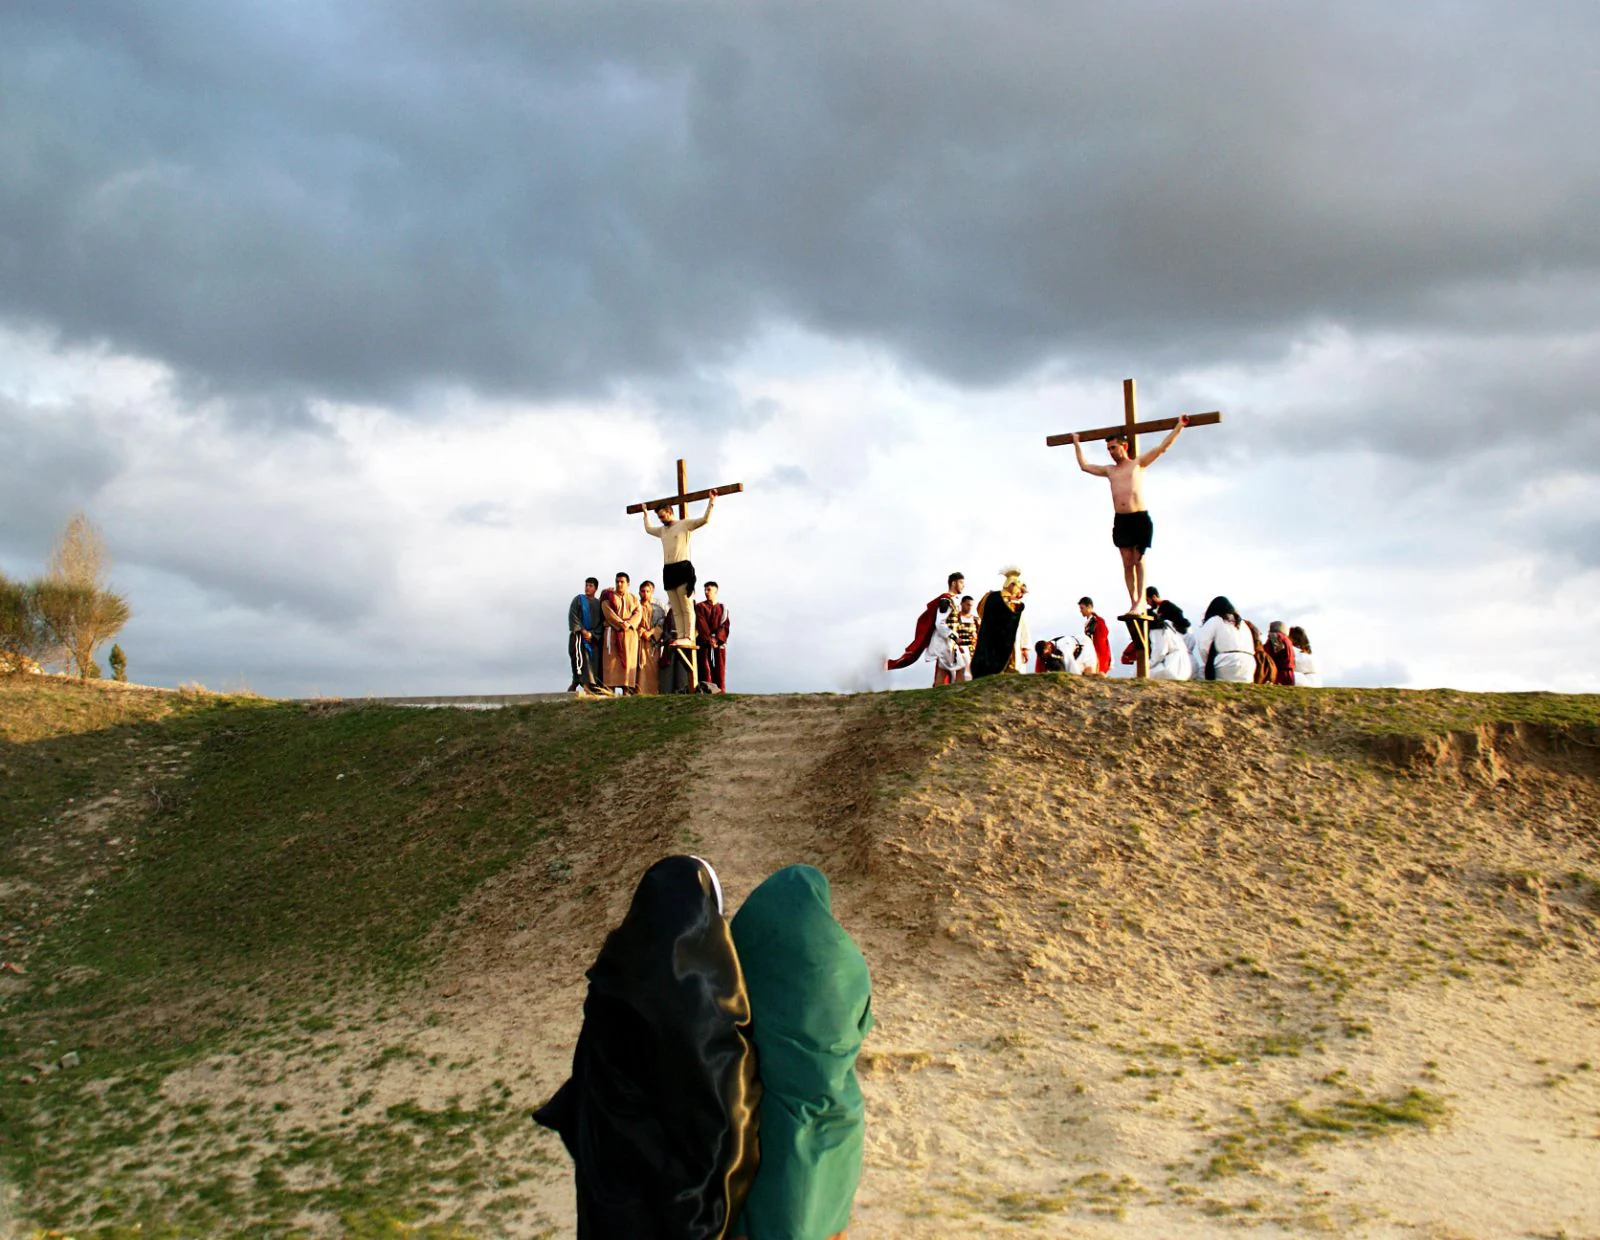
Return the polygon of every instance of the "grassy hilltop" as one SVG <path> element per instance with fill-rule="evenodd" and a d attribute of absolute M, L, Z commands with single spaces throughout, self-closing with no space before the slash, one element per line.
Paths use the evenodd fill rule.
<path fill-rule="evenodd" d="M 526 1119 L 565 1074 L 588 962 L 650 860 L 696 850 L 720 868 L 731 907 L 777 864 L 809 859 L 834 879 L 836 909 L 873 964 L 879 1025 L 862 1060 L 871 1132 L 853 1236 L 1216 1234 L 1247 1224 L 1259 1234 L 1600 1235 L 1600 827 L 1600 698 L 1094 682 L 1015 677 L 945 690 L 862 696 L 550 703 L 492 712 L 313 706 L 0 678 L 0 958 L 25 970 L 0 972 L 0 1213 L 26 1235 L 473 1237 L 570 1234 L 570 1189 L 560 1144 Z"/>

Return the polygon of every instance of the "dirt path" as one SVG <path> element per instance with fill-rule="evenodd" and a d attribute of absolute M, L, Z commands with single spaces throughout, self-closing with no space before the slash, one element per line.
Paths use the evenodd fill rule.
<path fill-rule="evenodd" d="M 833 881 L 836 912 L 857 937 L 876 970 L 892 972 L 907 955 L 903 937 L 891 928 L 876 928 L 867 914 L 874 901 L 873 881 L 847 866 L 837 823 L 852 814 L 857 793 L 848 778 L 830 777 L 828 770 L 847 754 L 864 706 L 860 699 L 819 696 L 744 699 L 727 702 L 689 766 L 678 794 L 685 815 L 657 829 L 657 852 L 687 851 L 705 857 L 717 870 L 730 916 L 754 887 L 775 870 L 797 861 L 818 865 Z M 565 1077 L 581 1017 L 582 973 L 604 934 L 625 912 L 632 884 L 646 859 L 605 853 L 602 841 L 589 856 L 575 859 L 574 886 L 590 873 L 605 876 L 604 915 L 558 943 L 512 943 L 507 958 L 526 961 L 534 954 L 553 961 L 560 972 L 553 986 L 530 986 L 527 968 L 486 970 L 447 984 L 450 1019 L 440 1024 L 425 1050 L 461 1059 L 475 1052 L 502 1071 L 512 1069 L 531 1105 L 541 1100 Z M 538 1136 L 543 1159 L 534 1169 L 533 1206 L 508 1234 L 573 1233 L 571 1166 L 553 1135 Z M 619 817 L 633 811 L 618 805 Z"/>
<path fill-rule="evenodd" d="M 733 914 L 753 888 L 776 869 L 797 862 L 815 864 L 829 873 L 834 869 L 831 843 L 823 828 L 828 808 L 818 803 L 827 790 L 818 786 L 817 772 L 846 740 L 846 727 L 861 713 L 858 700 L 828 696 L 781 697 L 733 701 L 714 727 L 716 732 L 695 760 L 687 783 L 689 815 L 682 828 L 682 844 L 713 863 L 723 884 L 726 910 Z"/>

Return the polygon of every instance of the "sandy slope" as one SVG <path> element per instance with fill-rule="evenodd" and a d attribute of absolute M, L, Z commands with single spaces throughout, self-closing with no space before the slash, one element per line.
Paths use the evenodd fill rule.
<path fill-rule="evenodd" d="M 881 697 L 731 700 L 685 770 L 668 754 L 645 761 L 568 825 L 561 853 L 492 882 L 462 914 L 438 973 L 382 1025 L 382 1040 L 408 1039 L 421 1055 L 368 1072 L 356 1083 L 384 1098 L 438 1099 L 506 1079 L 530 1108 L 563 1080 L 578 1025 L 583 971 L 649 860 L 672 851 L 697 851 L 718 866 L 732 911 L 761 877 L 788 861 L 813 861 L 832 877 L 837 911 L 873 965 L 878 1023 L 862 1065 L 871 1135 L 852 1236 L 1191 1236 L 1231 1234 L 1465 1237 L 1600 1235 L 1600 761 L 1583 740 L 1510 729 L 1422 744 L 1374 745 L 1334 715 L 1213 699 L 1179 686 L 1071 683 L 1025 691 L 930 746 L 902 735 Z M 526 1145 L 494 1156 L 536 1178 L 526 1211 L 482 1226 L 485 1234 L 571 1235 L 570 1169 L 556 1139 L 529 1129 Z M 340 1058 L 301 1057 L 276 1088 L 307 1122 L 337 1102 Z M 238 1089 L 240 1068 L 219 1064 L 168 1084 L 171 1098 Z M 420 1056 L 469 1065 L 443 1081 Z M 346 1046 L 343 1062 L 371 1058 L 378 1040 Z"/>

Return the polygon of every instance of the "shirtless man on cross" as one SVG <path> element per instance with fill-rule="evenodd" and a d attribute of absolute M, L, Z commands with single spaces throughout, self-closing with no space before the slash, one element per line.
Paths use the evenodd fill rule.
<path fill-rule="evenodd" d="M 1114 508 L 1113 543 L 1119 549 L 1130 599 L 1129 614 L 1139 614 L 1145 609 L 1143 556 L 1153 542 L 1153 524 L 1145 505 L 1142 487 L 1145 468 L 1170 448 L 1189 421 L 1184 414 L 1159 445 L 1136 458 L 1130 458 L 1126 436 L 1111 437 L 1107 443 L 1112 462 L 1109 466 L 1091 465 L 1085 459 L 1078 433 L 1071 436 L 1080 469 L 1087 473 L 1107 478 L 1110 484 Z"/>

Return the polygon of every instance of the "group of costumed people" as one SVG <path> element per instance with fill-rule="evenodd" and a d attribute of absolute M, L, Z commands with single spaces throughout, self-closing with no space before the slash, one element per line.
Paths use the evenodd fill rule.
<path fill-rule="evenodd" d="M 789 865 L 759 884 L 729 923 L 715 870 L 699 857 L 678 855 L 659 860 L 643 875 L 622 923 L 608 935 L 591 969 L 571 1076 L 533 1118 L 559 1134 L 574 1162 L 579 1240 L 827 1240 L 844 1235 L 864 1159 L 864 1106 L 854 1064 L 872 1023 L 869 971 L 862 953 L 832 913 L 829 883 L 819 869 Z"/>
<path fill-rule="evenodd" d="M 1037 641 L 1030 652 L 1024 597 L 1028 591 L 1019 569 L 1005 568 L 1002 586 L 985 594 L 973 609 L 970 596 L 963 596 L 964 574 L 950 573 L 946 591 L 929 601 L 918 619 L 912 641 L 898 658 L 886 660 L 887 670 L 905 669 L 920 660 L 934 663 L 934 686 L 1000 673 L 1022 671 L 1031 660 L 1033 671 L 1107 676 L 1112 668 L 1110 629 L 1088 596 L 1078 600 L 1086 640 L 1064 636 Z M 1180 607 L 1151 586 L 1146 588 L 1139 620 L 1148 634 L 1148 676 L 1155 679 L 1183 680 L 1200 679 L 1318 687 L 1322 684 L 1306 629 L 1273 620 L 1265 637 L 1254 622 L 1243 618 L 1225 595 L 1213 599 L 1200 626 L 1193 626 Z M 1121 654 L 1122 664 L 1135 664 L 1137 649 L 1131 641 Z"/>
<path fill-rule="evenodd" d="M 668 601 L 665 607 L 655 601 L 655 583 L 646 580 L 634 595 L 629 573 L 617 572 L 614 587 L 600 592 L 598 578 L 586 578 L 585 590 L 569 604 L 569 653 L 572 675 L 569 691 L 598 696 L 726 691 L 726 649 L 731 628 L 726 607 L 718 601 L 719 584 L 707 581 L 702 602 L 693 602 L 698 576 L 689 555 L 691 534 L 709 523 L 718 492 L 711 490 L 704 515 L 692 519 L 676 514 L 669 504 L 655 509 L 661 524 L 652 524 L 649 510 L 643 513 L 645 532 L 661 541 L 663 561 L 662 582 Z"/>
<path fill-rule="evenodd" d="M 1180 607 L 1152 586 L 1145 589 L 1144 623 L 1148 637 L 1147 675 L 1154 679 L 1181 680 L 1200 679 L 1320 687 L 1321 683 L 1307 630 L 1300 626 L 1289 627 L 1282 621 L 1273 621 L 1265 638 L 1253 621 L 1242 618 L 1226 596 L 1213 599 L 1200 626 L 1192 626 Z M 1106 676 L 1112 668 L 1108 622 L 1094 611 L 1092 598 L 1080 599 L 1079 610 L 1085 617 L 1084 642 L 1074 637 L 1058 637 L 1036 643 L 1035 671 Z M 1120 663 L 1133 666 L 1137 659 L 1137 646 L 1131 640 L 1121 653 Z"/>
<path fill-rule="evenodd" d="M 645 581 L 634 594 L 628 573 L 616 573 L 614 586 L 602 591 L 596 578 L 587 578 L 584 592 L 573 599 L 569 607 L 569 654 L 572 676 L 569 691 L 598 696 L 687 692 L 726 692 L 726 650 L 731 628 L 727 608 L 718 600 L 718 583 L 706 582 L 703 600 L 691 604 L 693 644 L 679 643 L 676 611 L 656 602 L 654 581 Z"/>
<path fill-rule="evenodd" d="M 970 598 L 962 596 L 964 573 L 954 572 L 947 579 L 947 590 L 929 601 L 918 619 L 913 639 L 899 658 L 885 659 L 885 669 L 898 671 L 922 659 L 935 663 L 934 685 L 942 685 L 1018 669 L 1028 661 L 1028 631 L 1024 617 L 1027 588 L 1019 568 L 1009 567 L 1001 570 L 1002 586 L 983 595 L 972 608 Z"/>

